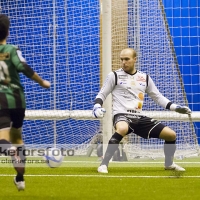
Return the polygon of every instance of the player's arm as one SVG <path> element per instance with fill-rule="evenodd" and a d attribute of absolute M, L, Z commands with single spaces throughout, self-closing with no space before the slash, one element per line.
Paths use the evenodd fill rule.
<path fill-rule="evenodd" d="M 115 86 L 115 77 L 113 72 L 110 72 L 107 76 L 105 81 L 101 89 L 96 97 L 92 113 L 95 118 L 100 118 L 104 116 L 105 112 L 106 112 L 104 108 L 102 108 L 103 103 L 106 99 L 109 94 L 111 93 Z"/>
<path fill-rule="evenodd" d="M 26 61 L 23 57 L 21 51 L 19 49 L 15 49 L 15 47 L 12 52 L 12 56 L 11 57 L 12 61 L 16 68 L 18 72 L 22 72 L 24 75 L 38 83 L 41 86 L 45 88 L 49 88 L 50 86 L 50 82 L 42 79 L 26 62 Z"/>
<path fill-rule="evenodd" d="M 35 71 L 33 75 L 31 78 L 33 80 L 39 84 L 41 86 L 45 88 L 49 88 L 50 86 L 50 82 L 46 80 L 43 80 Z"/>
<path fill-rule="evenodd" d="M 154 102 L 166 109 L 170 109 L 169 110 L 177 112 L 183 114 L 190 114 L 191 112 L 191 111 L 188 107 L 179 105 L 173 103 L 168 99 L 161 94 L 155 85 L 153 81 L 149 75 L 148 84 L 148 85 L 146 89 L 146 93 L 154 100 Z"/>

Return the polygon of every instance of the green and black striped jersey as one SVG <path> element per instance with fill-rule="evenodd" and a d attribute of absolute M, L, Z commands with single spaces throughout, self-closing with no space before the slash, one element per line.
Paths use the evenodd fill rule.
<path fill-rule="evenodd" d="M 27 64 L 25 60 L 22 56 L 21 52 L 17 47 L 13 45 L 5 44 L 6 45 L 1 44 L 0 47 L 0 109 L 26 108 L 26 105 L 24 91 L 23 87 L 20 82 L 19 72 L 20 73 L 21 72 L 29 78 L 33 76 L 34 72 Z"/>

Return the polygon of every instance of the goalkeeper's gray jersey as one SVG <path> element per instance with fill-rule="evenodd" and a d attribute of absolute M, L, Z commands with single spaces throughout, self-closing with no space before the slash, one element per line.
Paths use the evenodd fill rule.
<path fill-rule="evenodd" d="M 104 103 L 107 96 L 111 93 L 112 93 L 113 105 L 113 115 L 115 115 L 119 113 L 133 113 L 137 114 L 141 113 L 145 93 L 147 93 L 155 102 L 156 103 L 164 108 L 166 108 L 167 105 L 170 101 L 161 94 L 155 85 L 153 81 L 150 76 L 142 72 L 138 71 L 136 71 L 136 73 L 132 75 L 127 73 L 121 68 L 121 69 L 109 73 L 100 91 L 96 97 L 102 99 Z"/>

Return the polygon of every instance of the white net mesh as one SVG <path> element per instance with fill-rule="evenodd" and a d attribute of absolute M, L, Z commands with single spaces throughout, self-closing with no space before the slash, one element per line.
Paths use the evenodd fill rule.
<path fill-rule="evenodd" d="M 42 111 L 43 117 L 26 120 L 23 127 L 23 136 L 26 144 L 81 144 L 89 141 L 96 132 L 100 129 L 100 125 L 99 121 L 89 120 L 84 120 L 66 119 L 67 112 L 62 113 L 62 110 L 92 110 L 94 99 L 100 87 L 99 67 L 100 59 L 100 24 L 99 17 L 100 9 L 98 1 L 81 1 L 71 0 L 67 1 L 59 0 L 55 1 L 45 0 L 44 1 L 36 0 L 28 2 L 23 0 L 19 1 L 12 0 L 10 1 L 1 1 L 1 12 L 7 14 L 11 21 L 11 27 L 8 42 L 19 46 L 22 51 L 22 55 L 26 58 L 28 64 L 44 78 L 51 82 L 51 89 L 45 90 L 23 76 L 20 76 L 25 89 L 27 104 L 27 110 L 36 110 L 35 114 L 36 116 Z M 61 110 L 57 119 L 51 120 L 55 114 L 54 110 Z M 45 110 L 51 110 L 50 115 L 45 113 Z"/>
<path fill-rule="evenodd" d="M 23 136 L 26 144 L 57 144 L 61 145 L 74 144 L 85 148 L 93 137 L 101 128 L 101 122 L 91 119 L 91 111 L 95 97 L 100 87 L 101 78 L 100 73 L 100 51 L 100 0 L 89 1 L 71 0 L 58 0 L 52 1 L 48 0 L 20 1 L 11 0 L 9 1 L 0 1 L 1 13 L 8 14 L 11 20 L 11 28 L 8 42 L 18 45 L 27 61 L 42 77 L 50 81 L 52 85 L 50 90 L 41 89 L 37 84 L 33 83 L 26 78 L 21 77 L 25 90 L 27 102 L 27 110 L 34 110 L 24 123 Z M 112 62 L 113 70 L 119 68 L 119 54 L 122 49 L 128 46 L 136 49 L 138 53 L 138 69 L 147 73 L 152 77 L 162 94 L 178 104 L 188 105 L 187 98 L 189 98 L 189 105 L 192 110 L 196 109 L 195 105 L 199 103 L 190 97 L 194 94 L 188 88 L 193 86 L 192 81 L 189 85 L 186 77 L 192 77 L 192 69 L 190 74 L 184 73 L 184 65 L 195 69 L 199 64 L 185 65 L 183 61 L 185 55 L 181 50 L 185 46 L 176 42 L 176 39 L 185 39 L 184 35 L 176 35 L 176 28 L 180 29 L 183 25 L 172 23 L 171 13 L 175 13 L 182 5 L 173 5 L 163 1 L 166 14 L 165 19 L 161 0 L 112 0 Z M 197 152 L 196 135 L 199 131 L 199 123 L 194 124 L 190 121 L 174 122 L 164 121 L 169 115 L 163 114 L 161 118 L 164 123 L 176 131 L 177 137 L 178 150 L 186 150 L 189 154 Z M 140 155 L 152 155 L 149 150 L 156 151 L 158 155 L 163 154 L 160 149 L 163 145 L 162 141 L 157 139 L 145 140 L 133 135 L 128 140 L 128 144 L 132 144 L 128 150 L 132 157 Z M 144 109 L 152 112 L 163 110 L 147 97 Z M 190 59 L 197 55 L 192 52 L 193 44 L 188 43 L 190 50 L 186 55 Z M 184 6 L 185 10 L 196 10 L 197 6 Z M 184 74 L 180 79 L 179 73 Z M 174 55 L 174 48 L 178 54 Z M 192 36 L 188 35 L 190 41 Z M 193 117 L 197 119 L 198 115 Z"/>

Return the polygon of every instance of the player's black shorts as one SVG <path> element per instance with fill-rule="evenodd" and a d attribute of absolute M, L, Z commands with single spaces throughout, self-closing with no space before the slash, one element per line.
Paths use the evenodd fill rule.
<path fill-rule="evenodd" d="M 114 126 L 115 126 L 117 122 L 122 121 L 126 121 L 129 125 L 129 129 L 127 134 L 134 133 L 139 136 L 146 139 L 151 138 L 159 138 L 159 136 L 164 127 L 166 127 L 165 125 L 158 121 L 154 119 L 144 116 L 137 115 L 131 114 L 118 114 L 114 116 L 113 122 Z"/>
<path fill-rule="evenodd" d="M 25 109 L 23 108 L 18 108 L 14 109 L 4 109 L 0 110 L 0 129 L 9 128 L 9 127 L 18 128 L 22 127 L 24 118 L 25 116 Z"/>

